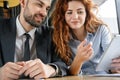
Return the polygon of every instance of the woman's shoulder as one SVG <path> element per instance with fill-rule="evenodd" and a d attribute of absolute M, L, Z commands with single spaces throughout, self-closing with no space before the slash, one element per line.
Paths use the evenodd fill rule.
<path fill-rule="evenodd" d="M 99 25 L 98 30 L 103 32 L 107 32 L 110 31 L 109 27 L 107 25 L 103 24 L 101 25 Z"/>
<path fill-rule="evenodd" d="M 99 25 L 99 26 L 97 30 L 94 34 L 95 35 L 96 35 L 99 36 L 97 35 L 102 36 L 111 35 L 111 32 L 108 26 L 104 25 Z"/>

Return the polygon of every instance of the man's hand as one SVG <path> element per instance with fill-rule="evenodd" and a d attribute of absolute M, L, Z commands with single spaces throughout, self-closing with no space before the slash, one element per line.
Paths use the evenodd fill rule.
<path fill-rule="evenodd" d="M 18 79 L 19 77 L 19 73 L 18 75 L 20 68 L 21 70 L 22 66 L 15 63 L 9 62 L 7 63 L 2 67 L 0 69 L 0 80 L 9 80 Z"/>
<path fill-rule="evenodd" d="M 55 73 L 55 69 L 52 67 L 43 63 L 40 59 L 34 59 L 36 60 L 31 60 L 26 62 L 26 66 L 25 64 L 24 67 L 19 71 L 19 75 L 23 74 L 23 72 L 25 76 L 28 76 L 29 74 L 30 78 L 33 78 L 37 80 L 38 79 L 39 80 L 41 78 L 47 78 L 54 75 Z"/>

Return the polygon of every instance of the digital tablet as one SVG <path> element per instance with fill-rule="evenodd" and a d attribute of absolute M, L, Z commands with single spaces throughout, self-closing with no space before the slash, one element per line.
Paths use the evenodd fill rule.
<path fill-rule="evenodd" d="M 102 55 L 101 59 L 96 68 L 96 71 L 108 71 L 110 69 L 110 65 L 112 61 L 112 59 L 116 58 L 120 56 L 120 35 L 116 35 L 115 38 L 114 36 L 109 46 L 103 54 L 103 57 Z"/>

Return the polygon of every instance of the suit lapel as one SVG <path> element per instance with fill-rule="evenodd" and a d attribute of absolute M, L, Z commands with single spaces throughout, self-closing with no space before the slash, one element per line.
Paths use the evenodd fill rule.
<path fill-rule="evenodd" d="M 43 35 L 46 33 L 40 33 L 37 31 L 36 30 L 35 36 L 36 44 L 36 48 L 37 58 L 41 59 L 44 63 L 47 63 L 48 61 L 48 57 L 47 59 L 48 53 L 47 54 L 48 49 L 47 51 L 48 47 L 46 46 L 50 45 L 46 42 L 48 42 L 46 36 Z"/>
<path fill-rule="evenodd" d="M 3 35 L 1 37 L 1 42 L 3 50 L 2 49 L 3 53 L 3 57 L 5 58 L 3 58 L 5 63 L 8 62 L 12 61 L 13 63 L 14 59 L 15 47 L 16 33 L 16 22 L 15 24 L 16 20 L 17 19 L 11 19 L 13 20 L 8 20 L 6 25 L 2 27 L 6 27 L 6 30 L 3 31 Z M 8 27 L 9 27 L 9 28 L 8 29 Z"/>

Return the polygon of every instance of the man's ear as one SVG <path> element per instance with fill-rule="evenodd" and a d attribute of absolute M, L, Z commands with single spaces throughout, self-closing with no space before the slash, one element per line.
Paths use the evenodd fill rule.
<path fill-rule="evenodd" d="M 25 7 L 25 1 L 28 1 L 26 0 L 19 0 L 21 7 Z"/>

